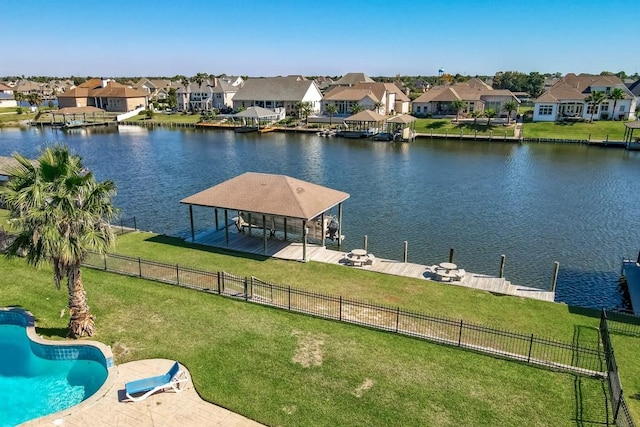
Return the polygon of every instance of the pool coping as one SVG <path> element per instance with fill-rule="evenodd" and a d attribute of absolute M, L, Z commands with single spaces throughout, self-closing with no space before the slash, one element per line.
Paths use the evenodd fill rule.
<path fill-rule="evenodd" d="M 91 346 L 96 348 L 101 351 L 105 358 L 107 373 L 107 378 L 103 384 L 93 395 L 79 403 L 70 407 L 57 412 L 33 419 L 24 422 L 27 423 L 38 420 L 38 421 L 55 420 L 66 416 L 82 408 L 90 406 L 99 400 L 111 390 L 117 381 L 117 368 L 114 362 L 113 355 L 111 347 L 100 342 L 91 340 L 74 340 L 66 339 L 61 341 L 47 340 L 38 335 L 35 328 L 35 317 L 31 312 L 17 307 L 2 307 L 0 312 L 11 312 L 18 313 L 24 316 L 26 323 L 25 327 L 27 336 L 32 342 L 46 346 Z"/>

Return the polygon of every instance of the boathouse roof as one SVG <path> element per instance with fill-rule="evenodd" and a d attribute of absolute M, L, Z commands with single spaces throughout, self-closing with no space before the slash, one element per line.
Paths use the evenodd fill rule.
<path fill-rule="evenodd" d="M 185 204 L 267 214 L 300 219 L 310 220 L 329 210 L 350 197 L 348 193 L 332 189 L 284 175 L 248 172 L 183 199 L 181 203 Z"/>

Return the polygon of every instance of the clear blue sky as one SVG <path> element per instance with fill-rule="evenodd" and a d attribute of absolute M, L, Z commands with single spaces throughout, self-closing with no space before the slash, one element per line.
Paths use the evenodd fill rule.
<path fill-rule="evenodd" d="M 68 0 L 1 0 L 0 75 L 101 76 L 192 76 L 198 73 L 267 76 L 294 74 L 313 75 L 341 75 L 348 72 L 363 72 L 369 75 L 435 75 L 440 67 L 452 74 L 492 75 L 497 71 L 599 73 L 604 70 L 631 74 L 640 71 L 636 10 L 633 2 L 616 0 L 538 0 L 492 1 L 370 0 L 366 1 L 332 0 L 307 1 L 261 0 L 222 1 L 190 0 L 167 1 L 129 0 L 88 1 Z"/>

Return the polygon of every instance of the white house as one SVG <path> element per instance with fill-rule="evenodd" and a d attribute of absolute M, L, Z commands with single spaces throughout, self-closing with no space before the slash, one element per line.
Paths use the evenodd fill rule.
<path fill-rule="evenodd" d="M 634 120 L 637 102 L 636 98 L 626 85 L 617 76 L 611 75 L 604 76 L 583 74 L 577 75 L 570 73 L 558 81 L 538 98 L 534 102 L 533 121 L 552 121 L 578 119 L 590 120 L 593 114 L 593 120 L 607 119 L 622 120 Z M 584 100 L 594 91 L 601 91 L 608 97 L 601 104 L 594 106 Z M 624 95 L 624 99 L 616 100 L 609 98 L 615 89 L 620 89 Z"/>
<path fill-rule="evenodd" d="M 176 90 L 177 102 L 177 108 L 180 110 L 200 111 L 215 108 L 220 109 L 225 108 L 233 108 L 233 98 L 245 81 L 240 77 L 233 77 L 221 76 L 223 77 L 209 79 L 202 82 L 203 83 L 191 82 L 186 86 L 182 85 Z"/>
<path fill-rule="evenodd" d="M 17 107 L 17 103 L 14 97 L 13 92 L 13 88 L 10 87 L 0 82 L 0 107 Z"/>
<path fill-rule="evenodd" d="M 289 76 L 282 77 L 253 78 L 246 80 L 243 86 L 238 91 L 233 98 L 233 108 L 236 110 L 245 109 L 249 107 L 256 106 L 273 110 L 280 108 L 284 108 L 287 115 L 298 115 L 298 104 L 308 102 L 311 107 L 311 114 L 319 113 L 322 95 L 316 83 L 301 76 Z"/>
<path fill-rule="evenodd" d="M 348 86 L 341 86 L 335 87 L 326 94 L 322 101 L 322 111 L 326 111 L 327 105 L 335 105 L 338 115 L 346 115 L 351 113 L 353 106 L 357 104 L 364 110 L 373 110 L 383 115 L 396 114 L 394 113 L 404 114 L 409 112 L 410 104 L 410 100 L 394 83 L 366 82 L 361 82 Z"/>

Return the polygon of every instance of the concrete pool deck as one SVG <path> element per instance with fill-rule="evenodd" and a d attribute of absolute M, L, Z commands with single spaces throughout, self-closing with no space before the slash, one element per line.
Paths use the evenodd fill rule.
<path fill-rule="evenodd" d="M 45 426 L 82 427 L 86 426 L 101 427 L 135 427 L 152 426 L 156 427 L 193 426 L 257 427 L 263 425 L 216 405 L 206 402 L 200 398 L 193 385 L 190 375 L 187 370 L 190 379 L 181 393 L 177 393 L 170 391 L 153 394 L 143 401 L 132 402 L 127 399 L 124 391 L 125 383 L 138 379 L 164 374 L 175 361 L 164 359 L 148 359 L 117 365 L 115 378 L 111 385 L 99 391 L 98 396 L 94 396 L 86 401 L 64 411 L 21 424 L 28 427 Z M 182 369 L 187 369 L 181 365 Z"/>

